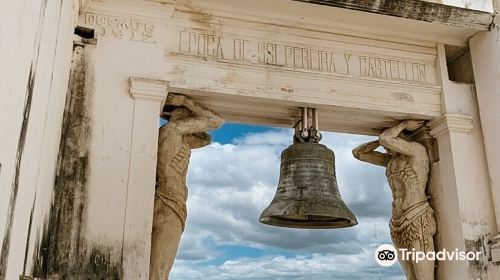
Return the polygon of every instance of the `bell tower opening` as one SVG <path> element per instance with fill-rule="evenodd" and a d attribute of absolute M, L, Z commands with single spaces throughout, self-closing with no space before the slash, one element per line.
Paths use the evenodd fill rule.
<path fill-rule="evenodd" d="M 189 189 L 187 222 L 177 257 L 170 275 L 171 279 L 195 279 L 203 275 L 203 279 L 215 279 L 223 274 L 228 279 L 242 279 L 246 277 L 262 279 L 290 278 L 307 279 L 312 272 L 320 279 L 329 279 L 343 273 L 347 269 L 354 271 L 364 280 L 376 275 L 389 276 L 404 275 L 399 265 L 390 270 L 381 270 L 374 260 L 372 251 L 381 243 L 391 243 L 388 224 L 391 213 L 391 194 L 382 169 L 357 161 L 352 155 L 352 150 L 357 144 L 371 140 L 376 137 L 341 133 L 323 132 L 322 144 L 335 152 L 336 162 L 336 178 L 342 198 L 358 219 L 359 224 L 355 227 L 339 229 L 303 229 L 275 227 L 259 223 L 259 215 L 272 201 L 279 180 L 281 152 L 293 143 L 294 129 L 229 122 L 210 133 L 214 142 L 205 148 L 193 150 L 189 167 L 187 184 Z M 282 223 L 295 222 L 305 217 L 283 218 Z M 334 222 L 349 222 L 340 218 Z M 332 222 L 329 217 L 324 222 Z"/>

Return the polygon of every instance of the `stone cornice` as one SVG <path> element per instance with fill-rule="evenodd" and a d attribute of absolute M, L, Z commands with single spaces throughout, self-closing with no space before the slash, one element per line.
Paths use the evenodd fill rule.
<path fill-rule="evenodd" d="M 175 1 L 161 0 L 80 0 L 80 11 L 104 11 L 116 16 L 121 15 L 126 15 L 130 16 L 132 15 L 149 18 L 151 20 L 160 21 L 164 21 L 170 18 L 174 10 Z"/>
<path fill-rule="evenodd" d="M 473 127 L 473 120 L 472 116 L 460 114 L 445 114 L 433 120 L 429 124 L 431 130 L 430 132 L 432 136 L 438 136 L 443 133 L 448 132 L 452 132 L 467 133 L 471 131 Z"/>
<path fill-rule="evenodd" d="M 168 93 L 168 82 L 163 80 L 150 79 L 146 78 L 134 77 L 130 77 L 129 80 L 130 89 L 130 93 L 135 100 L 139 98 L 144 99 L 150 99 L 163 101 L 166 97 Z"/>
<path fill-rule="evenodd" d="M 293 0 L 297 1 L 353 10 L 415 20 L 475 29 L 476 30 L 489 30 L 493 23 L 494 18 L 493 14 L 487 12 L 479 11 L 446 5 L 419 0 L 393 0 L 371 1 L 330 0 Z"/>

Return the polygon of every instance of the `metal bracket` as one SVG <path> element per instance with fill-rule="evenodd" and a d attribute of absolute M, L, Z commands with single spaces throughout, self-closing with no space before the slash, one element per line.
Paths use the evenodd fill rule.
<path fill-rule="evenodd" d="M 323 137 L 319 131 L 319 125 L 317 109 L 305 107 L 301 108 L 302 114 L 301 118 L 293 128 L 296 128 L 296 132 L 294 136 L 294 143 L 319 143 Z M 299 128 L 296 126 L 300 124 Z"/>

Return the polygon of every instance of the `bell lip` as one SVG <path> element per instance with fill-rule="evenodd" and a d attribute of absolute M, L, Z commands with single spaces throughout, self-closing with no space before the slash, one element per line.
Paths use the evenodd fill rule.
<path fill-rule="evenodd" d="M 268 216 L 264 217 L 262 215 L 259 219 L 260 223 L 272 226 L 281 227 L 291 228 L 310 229 L 333 229 L 346 228 L 356 226 L 358 222 L 355 216 L 351 217 L 339 217 L 339 219 L 343 219 L 347 223 L 340 223 L 337 221 L 330 221 L 332 222 L 324 221 L 316 221 L 298 220 L 292 219 L 280 218 L 280 216 Z M 324 217 L 330 217 L 329 215 Z"/>
<path fill-rule="evenodd" d="M 329 203 L 324 204 L 320 211 L 317 210 L 318 202 L 314 202 L 315 207 L 308 207 L 312 204 L 294 203 L 273 200 L 268 207 L 263 210 L 259 218 L 260 223 L 277 226 L 292 227 L 305 228 L 300 226 L 293 226 L 294 224 L 315 225 L 325 224 L 325 228 L 338 228 L 354 226 L 358 224 L 356 216 L 346 205 L 340 198 L 340 200 L 336 207 L 332 207 Z M 314 216 L 328 218 L 333 221 L 328 222 L 328 220 L 312 221 L 304 219 L 300 219 L 286 218 L 290 217 L 290 213 L 301 213 L 300 216 Z M 332 224 L 338 224 L 338 221 L 334 223 L 333 219 L 341 219 L 347 221 L 343 226 L 332 226 Z M 302 211 L 296 211 L 301 207 Z M 291 224 L 292 226 L 285 226 Z"/>

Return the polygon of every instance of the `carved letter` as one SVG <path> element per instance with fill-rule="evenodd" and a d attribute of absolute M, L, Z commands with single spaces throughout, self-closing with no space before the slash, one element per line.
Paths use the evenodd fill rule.
<path fill-rule="evenodd" d="M 351 54 L 344 54 L 344 56 L 346 63 L 347 71 L 346 69 L 347 73 L 345 74 L 350 74 L 350 68 Z"/>

